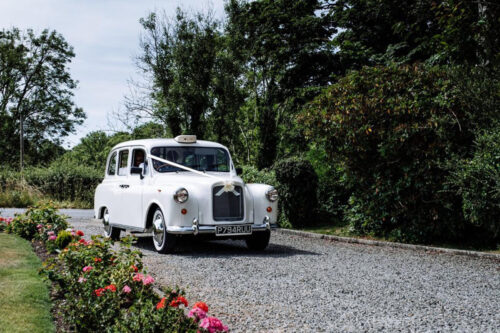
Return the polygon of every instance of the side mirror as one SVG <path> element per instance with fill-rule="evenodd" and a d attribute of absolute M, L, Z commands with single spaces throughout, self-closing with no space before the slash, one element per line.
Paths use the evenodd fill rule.
<path fill-rule="evenodd" d="M 131 174 L 139 174 L 141 179 L 145 178 L 144 177 L 142 173 L 142 170 L 144 170 L 140 167 L 131 167 Z"/>
<path fill-rule="evenodd" d="M 243 171 L 241 167 L 236 167 L 238 168 L 235 168 L 237 175 L 241 175 Z"/>

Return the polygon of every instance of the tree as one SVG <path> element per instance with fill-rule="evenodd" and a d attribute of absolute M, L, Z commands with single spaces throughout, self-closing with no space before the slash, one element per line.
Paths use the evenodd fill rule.
<path fill-rule="evenodd" d="M 0 30 L 0 116 L 18 129 L 17 133 L 11 128 L 1 128 L 2 136 L 15 134 L 19 136 L 20 149 L 19 153 L 21 170 L 24 163 L 24 143 L 25 139 L 33 146 L 39 146 L 44 142 L 51 141 L 58 145 L 61 138 L 74 131 L 74 126 L 82 123 L 85 118 L 85 114 L 81 108 L 74 107 L 72 90 L 76 88 L 77 84 L 71 77 L 67 66 L 74 56 L 73 50 L 61 35 L 54 31 L 44 30 L 38 36 L 29 28 L 24 34 L 18 29 Z M 0 148 L 2 155 L 17 155 L 13 144 Z"/>
<path fill-rule="evenodd" d="M 321 8 L 317 0 L 283 0 L 275 1 L 267 0 L 248 2 L 232 0 L 225 6 L 228 17 L 226 33 L 240 50 L 240 54 L 246 75 L 246 83 L 250 99 L 256 110 L 258 125 L 259 144 L 257 162 L 259 168 L 267 167 L 273 164 L 276 158 L 279 138 L 287 132 L 287 127 L 280 133 L 278 126 L 291 113 L 295 112 L 301 103 L 288 103 L 286 99 L 294 99 L 300 90 L 327 84 L 331 78 L 331 74 L 337 71 L 335 58 L 327 43 L 334 32 L 327 16 L 316 13 Z"/>
<path fill-rule="evenodd" d="M 218 23 L 209 15 L 204 16 L 200 14 L 191 19 L 178 8 L 176 17 L 172 20 L 165 18 L 159 21 L 157 13 L 152 13 L 140 20 L 146 34 L 141 39 L 142 54 L 138 59 L 138 65 L 149 77 L 153 82 L 150 94 L 153 106 L 148 113 L 153 118 L 161 121 L 168 126 L 173 137 L 184 131 L 201 137 L 205 135 L 204 127 L 206 114 L 213 104 L 209 92 L 217 45 L 217 29 Z M 128 107 L 132 111 L 138 111 Z"/>
<path fill-rule="evenodd" d="M 500 40 L 500 6 L 493 2 L 485 1 L 442 0 L 325 0 L 324 7 L 329 9 L 333 24 L 339 27 L 341 32 L 334 38 L 333 43 L 338 49 L 338 53 L 344 70 L 360 68 L 365 65 L 374 65 L 394 62 L 408 64 L 427 61 L 436 64 L 486 64 L 498 61 Z"/>

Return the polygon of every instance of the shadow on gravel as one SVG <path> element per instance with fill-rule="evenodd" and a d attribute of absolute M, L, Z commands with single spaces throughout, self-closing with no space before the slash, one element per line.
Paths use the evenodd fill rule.
<path fill-rule="evenodd" d="M 286 257 L 298 255 L 320 255 L 320 253 L 302 250 L 289 246 L 281 245 L 270 243 L 266 250 L 262 251 L 254 251 L 247 249 L 244 241 L 236 240 L 237 241 L 229 240 L 213 241 L 199 240 L 185 237 L 178 246 L 178 249 L 172 255 L 176 255 L 186 257 L 206 258 L 213 257 L 237 257 L 241 256 L 246 257 Z M 151 237 L 139 237 L 134 247 L 155 252 Z"/>

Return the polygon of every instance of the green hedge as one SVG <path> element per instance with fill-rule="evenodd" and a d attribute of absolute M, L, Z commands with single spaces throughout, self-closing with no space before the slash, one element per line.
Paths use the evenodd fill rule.
<path fill-rule="evenodd" d="M 91 167 L 76 165 L 54 164 L 46 168 L 27 168 L 24 172 L 24 181 L 22 178 L 20 172 L 9 170 L 4 170 L 0 172 L 0 197 L 1 201 L 4 206 L 18 207 L 21 206 L 25 207 L 32 204 L 42 197 L 47 197 L 54 200 L 79 202 L 86 207 L 91 207 L 93 204 L 95 188 L 103 180 L 103 173 Z"/>

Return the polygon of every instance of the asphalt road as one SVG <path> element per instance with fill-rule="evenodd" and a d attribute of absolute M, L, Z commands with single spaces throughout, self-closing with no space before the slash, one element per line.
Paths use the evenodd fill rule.
<path fill-rule="evenodd" d="M 235 332 L 500 332 L 500 262 L 496 260 L 438 253 L 334 242 L 289 235 L 273 232 L 270 247 L 263 253 L 248 251 L 241 241 L 202 242 L 194 240 L 186 240 L 178 251 L 171 255 L 159 255 L 154 250 L 149 237 L 141 237 L 135 246 L 143 251 L 147 270 L 162 284 L 174 286 L 178 285 L 186 289 L 188 298 L 192 303 L 202 299 L 209 304 L 211 314 L 217 316 Z M 92 210 L 61 210 L 64 214 L 70 215 L 70 224 L 88 234 L 101 234 L 100 222 L 92 219 Z M 0 209 L 0 216 L 12 216 L 15 211 L 10 209 Z"/>

